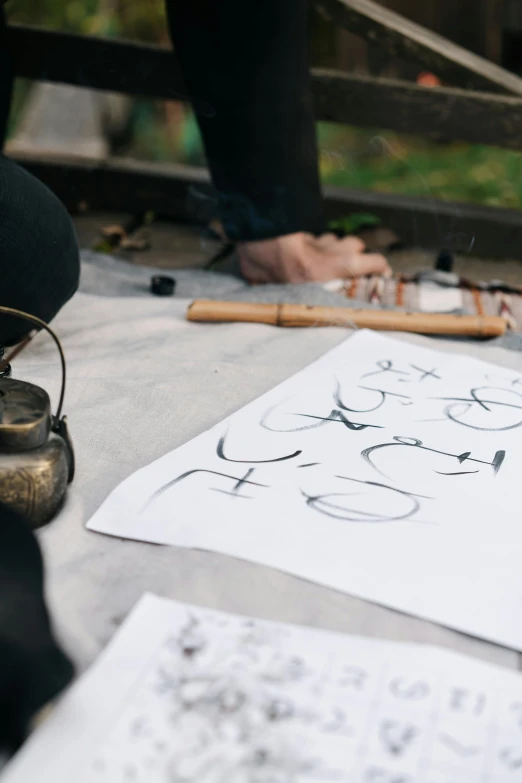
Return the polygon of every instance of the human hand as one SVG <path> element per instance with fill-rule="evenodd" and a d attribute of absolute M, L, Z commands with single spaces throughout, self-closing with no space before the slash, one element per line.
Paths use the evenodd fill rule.
<path fill-rule="evenodd" d="M 391 276 L 392 270 L 384 256 L 374 253 L 364 253 L 365 245 L 359 238 L 352 236 L 340 239 L 334 234 L 328 234 L 318 237 L 304 233 L 299 233 L 268 240 L 238 243 L 238 251 L 242 274 L 251 283 L 283 283 L 324 282 L 334 279 L 343 279 L 372 274 L 376 275 Z"/>

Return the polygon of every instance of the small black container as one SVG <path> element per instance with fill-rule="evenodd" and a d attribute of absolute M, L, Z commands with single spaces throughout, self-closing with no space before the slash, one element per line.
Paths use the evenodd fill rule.
<path fill-rule="evenodd" d="M 171 296 L 174 294 L 176 283 L 174 279 L 168 276 L 153 276 L 151 279 L 150 289 L 153 294 L 157 296 Z"/>

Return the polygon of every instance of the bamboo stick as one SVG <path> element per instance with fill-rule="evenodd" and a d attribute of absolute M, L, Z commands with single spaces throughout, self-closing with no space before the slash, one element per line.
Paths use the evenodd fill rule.
<path fill-rule="evenodd" d="M 413 312 L 356 309 L 340 307 L 320 307 L 295 304 L 267 304 L 205 300 L 195 300 L 188 308 L 187 319 L 191 321 L 204 322 L 251 322 L 290 327 L 342 326 L 387 331 L 397 331 L 436 335 L 467 336 L 485 338 L 501 336 L 507 331 L 507 324 L 504 318 L 497 316 L 484 316 L 429 314 Z"/>

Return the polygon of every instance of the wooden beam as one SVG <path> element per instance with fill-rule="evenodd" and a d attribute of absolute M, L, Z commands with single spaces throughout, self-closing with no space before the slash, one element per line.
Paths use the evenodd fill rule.
<path fill-rule="evenodd" d="M 522 96 L 522 79 L 487 60 L 476 55 L 441 36 L 417 24 L 371 0 L 315 0 L 316 5 L 325 18 L 376 45 L 393 55 L 418 63 L 422 68 L 431 70 L 442 80 L 454 85 L 467 88 Z"/>
<path fill-rule="evenodd" d="M 162 47 L 117 39 L 78 35 L 28 26 L 9 25 L 6 35 L 6 47 L 11 55 L 16 76 L 27 78 L 155 98 L 186 101 L 188 96 L 178 62 L 172 51 Z"/>
<path fill-rule="evenodd" d="M 394 130 L 401 133 L 522 150 L 522 99 L 475 92 L 453 88 L 428 88 L 397 80 L 374 78 L 316 69 L 313 73 L 313 89 L 317 116 L 320 120 L 369 128 Z"/>
<path fill-rule="evenodd" d="M 10 156 L 47 185 L 62 201 L 72 214 L 82 213 L 86 209 L 105 211 L 115 211 L 132 214 L 150 211 L 171 219 L 205 224 L 215 215 L 216 203 L 208 172 L 203 168 L 177 164 L 144 162 L 118 158 L 90 162 L 68 157 L 21 153 Z"/>
<path fill-rule="evenodd" d="M 318 119 L 364 127 L 390 129 L 400 132 L 500 146 L 516 149 L 522 149 L 522 102 L 517 98 L 474 93 L 450 88 L 427 89 L 407 82 L 343 74 L 333 71 L 313 70 L 313 87 Z M 74 35 L 30 28 L 12 27 L 9 32 L 9 43 L 19 75 L 51 81 L 165 99 L 187 99 L 181 73 L 173 53 L 161 47 Z"/>
<path fill-rule="evenodd" d="M 205 225 L 214 216 L 217 205 L 206 169 L 165 163 L 155 164 L 118 160 L 90 164 L 57 159 L 41 159 L 18 156 L 17 161 L 49 186 L 73 213 L 85 209 L 122 212 L 133 214 L 152 211 L 165 218 Z M 470 250 L 471 254 L 484 258 L 522 259 L 522 211 L 443 201 L 413 196 L 395 195 L 328 186 L 324 190 L 326 215 L 328 219 L 337 219 L 360 212 L 377 215 L 410 246 L 436 251 L 446 247 Z"/>
<path fill-rule="evenodd" d="M 328 220 L 336 220 L 354 213 L 369 213 L 378 217 L 397 234 L 406 245 L 436 252 L 446 248 L 483 259 L 522 260 L 522 211 L 467 203 L 444 201 L 422 197 L 383 193 L 330 186 L 325 186 L 324 191 L 326 213 Z"/>

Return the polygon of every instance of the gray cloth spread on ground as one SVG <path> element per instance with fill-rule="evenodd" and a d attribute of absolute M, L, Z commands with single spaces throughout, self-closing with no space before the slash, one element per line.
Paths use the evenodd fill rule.
<path fill-rule="evenodd" d="M 185 321 L 186 308 L 193 296 L 279 298 L 328 303 L 343 301 L 313 286 L 247 289 L 240 281 L 202 272 L 175 272 L 179 295 L 160 299 L 148 293 L 148 281 L 154 270 L 133 268 L 107 258 L 84 260 L 82 290 L 64 307 L 53 324 L 64 345 L 69 368 L 65 405 L 77 458 L 77 473 L 61 515 L 38 533 L 47 566 L 47 593 L 58 634 L 80 670 L 92 662 L 142 593 L 149 592 L 226 611 L 372 636 L 440 644 L 516 669 L 517 654 L 434 625 L 298 579 L 274 570 L 212 553 L 122 540 L 87 531 L 84 524 L 109 493 L 127 476 L 214 425 L 350 336 L 345 328 L 281 329 L 259 324 L 193 324 Z M 48 390 L 55 405 L 59 388 L 59 362 L 53 342 L 42 332 L 14 362 L 14 376 L 37 384 Z M 440 340 L 435 347 L 450 352 L 459 351 L 522 371 L 522 356 L 494 345 Z M 398 339 L 432 347 L 434 342 L 420 336 L 392 334 Z"/>
<path fill-rule="evenodd" d="M 176 279 L 175 297 L 193 299 L 200 298 L 273 303 L 287 302 L 321 306 L 355 307 L 374 308 L 370 303 L 347 299 L 344 295 L 327 291 L 319 283 L 250 286 L 238 275 L 237 265 L 233 260 L 223 265 L 223 271 L 215 272 L 198 269 L 184 269 L 169 271 L 136 265 L 111 256 L 84 250 L 82 254 L 82 277 L 80 287 L 81 292 L 103 296 L 150 297 L 150 280 L 153 275 L 169 275 Z M 522 335 L 508 334 L 489 343 L 522 352 Z M 432 280 L 444 285 L 455 284 L 455 276 L 427 270 L 425 274 L 426 280 Z M 460 338 L 457 342 L 468 342 Z"/>

